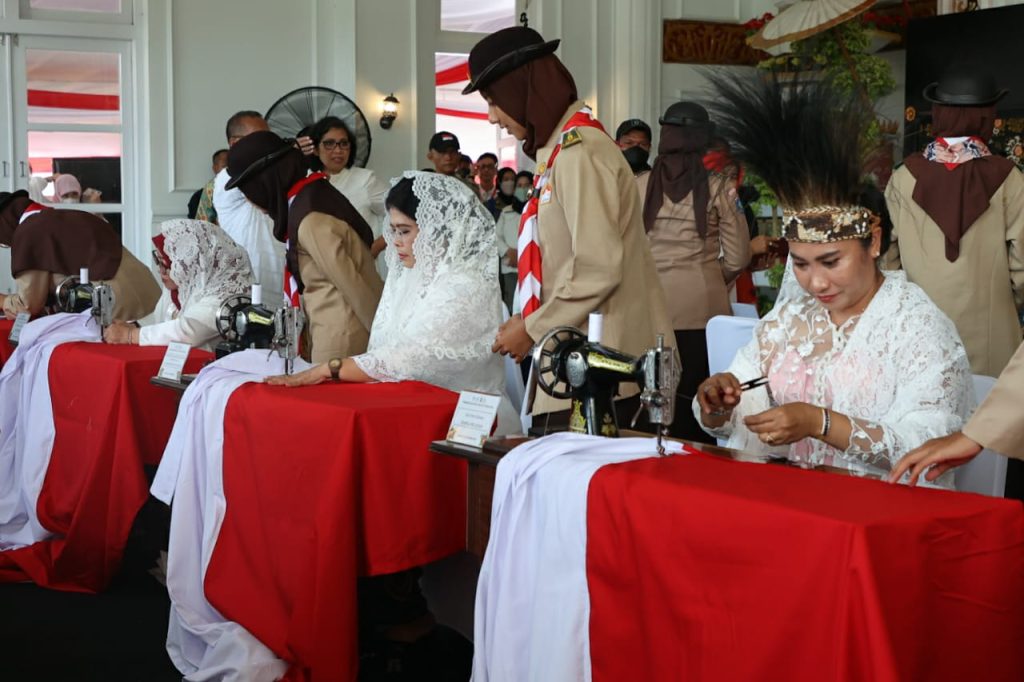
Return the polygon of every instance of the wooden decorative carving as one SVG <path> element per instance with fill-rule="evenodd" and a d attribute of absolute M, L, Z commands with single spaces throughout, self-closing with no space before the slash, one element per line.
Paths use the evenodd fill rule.
<path fill-rule="evenodd" d="M 690 20 L 664 20 L 663 25 L 663 63 L 675 63 L 717 65 L 754 65 L 770 56 L 765 52 L 752 48 L 746 44 L 747 30 L 744 25 Z"/>

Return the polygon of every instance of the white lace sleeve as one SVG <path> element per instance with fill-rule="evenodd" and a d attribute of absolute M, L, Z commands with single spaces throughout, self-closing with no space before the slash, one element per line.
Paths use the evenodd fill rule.
<path fill-rule="evenodd" d="M 851 423 L 850 443 L 842 456 L 882 469 L 890 469 L 903 455 L 927 441 L 960 430 L 974 403 L 972 378 L 965 350 L 951 322 L 936 310 L 936 314 L 912 315 L 891 320 L 895 333 L 892 346 L 884 350 L 890 352 L 892 379 L 888 382 L 894 391 L 889 407 L 877 419 L 866 418 L 856 406 L 876 399 L 870 382 L 864 382 L 863 387 L 851 386 L 850 391 L 837 399 L 833 409 L 846 415 Z"/>
<path fill-rule="evenodd" d="M 716 428 L 705 426 L 702 420 L 701 409 L 695 395 L 692 404 L 693 414 L 703 429 L 710 435 L 722 440 L 730 440 L 741 431 L 746 432 L 746 428 L 739 428 L 744 417 L 764 411 L 768 405 L 766 389 L 757 389 L 743 394 L 739 403 L 733 411 L 728 421 Z M 754 338 L 738 351 L 727 371 L 737 377 L 741 382 L 757 378 L 763 375 L 760 359 L 761 355 L 759 333 L 755 333 Z"/>
<path fill-rule="evenodd" d="M 431 287 L 417 303 L 416 309 L 397 333 L 393 328 L 389 338 L 373 340 L 370 351 L 353 358 L 357 365 L 372 378 L 382 381 L 418 380 L 449 388 L 471 388 L 488 391 L 501 390 L 503 378 L 500 357 L 491 353 L 491 346 L 501 320 L 496 297 L 483 282 L 460 274 L 454 274 L 445 279 L 445 287 Z"/>
<path fill-rule="evenodd" d="M 139 345 L 145 346 L 158 345 L 166 345 L 172 342 L 186 343 L 195 348 L 210 348 L 219 338 L 215 320 L 221 303 L 217 298 L 210 297 L 189 305 L 173 319 L 155 324 L 143 326 L 139 332 Z"/>

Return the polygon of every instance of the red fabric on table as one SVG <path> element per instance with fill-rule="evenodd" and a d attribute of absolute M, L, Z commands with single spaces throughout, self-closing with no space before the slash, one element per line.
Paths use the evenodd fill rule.
<path fill-rule="evenodd" d="M 0 314 L 0 367 L 3 366 L 14 352 L 14 346 L 10 343 L 9 338 L 15 320 L 8 319 Z"/>
<path fill-rule="evenodd" d="M 1020 502 L 945 491 L 918 489 L 833 474 L 718 459 L 701 453 L 688 456 L 645 460 L 602 467 L 592 479 L 588 495 L 587 573 L 591 600 L 590 632 L 593 682 L 626 680 L 700 680 L 704 682 L 783 680 L 790 682 L 1020 681 L 1024 639 L 1024 515 Z"/>
<path fill-rule="evenodd" d="M 357 664 L 356 631 L 356 576 L 396 572 L 439 559 L 465 548 L 466 510 L 466 461 L 427 452 L 431 440 L 444 439 L 458 399 L 457 394 L 419 382 L 362 384 L 326 384 L 298 389 L 249 384 L 237 389 L 227 404 L 223 463 L 226 515 L 204 580 L 209 602 L 229 619 L 239 623 L 292 666 L 288 680 L 355 680 Z"/>
<path fill-rule="evenodd" d="M 102 591 L 116 574 L 133 521 L 149 494 L 142 464 L 158 464 L 175 419 L 179 394 L 172 390 L 152 385 L 149 380 L 157 373 L 167 348 L 162 346 L 144 347 L 81 342 L 62 344 L 53 350 L 49 366 L 50 388 L 55 434 L 51 458 L 36 507 L 41 524 L 58 537 L 26 547 L 0 553 L 0 582 L 32 580 L 39 585 L 55 589 L 89 592 Z M 193 373 L 213 357 L 209 352 L 192 350 L 184 370 Z"/>

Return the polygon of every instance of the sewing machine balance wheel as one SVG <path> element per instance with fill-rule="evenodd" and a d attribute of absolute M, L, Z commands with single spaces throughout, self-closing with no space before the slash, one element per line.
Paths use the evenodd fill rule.
<path fill-rule="evenodd" d="M 252 299 L 247 295 L 236 295 L 223 301 L 216 317 L 216 328 L 221 337 L 228 340 L 235 340 L 239 335 L 235 325 L 235 316 L 237 312 L 246 306 L 250 305 Z"/>
<path fill-rule="evenodd" d="M 574 327 L 560 326 L 552 329 L 537 342 L 533 351 L 533 376 L 544 392 L 556 399 L 566 399 L 571 397 L 570 387 L 565 375 L 564 368 L 560 367 L 561 358 L 568 354 L 561 353 L 568 346 L 580 346 L 587 341 L 586 335 Z"/>

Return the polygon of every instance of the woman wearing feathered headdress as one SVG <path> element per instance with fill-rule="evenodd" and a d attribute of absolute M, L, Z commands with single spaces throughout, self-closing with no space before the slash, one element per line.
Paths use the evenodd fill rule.
<path fill-rule="evenodd" d="M 789 87 L 757 77 L 712 78 L 716 102 L 710 106 L 718 128 L 731 143 L 734 158 L 767 182 L 784 208 L 783 236 L 789 244 L 796 284 L 755 329 L 754 339 L 739 352 L 727 372 L 714 375 L 700 386 L 693 409 L 707 431 L 750 453 L 777 449 L 796 461 L 837 466 L 866 474 L 885 475 L 902 455 L 932 437 L 959 430 L 973 403 L 971 376 L 964 348 L 951 321 L 902 272 L 882 273 L 877 262 L 887 241 L 883 224 L 885 208 L 877 193 L 860 186 L 863 133 L 873 113 L 858 96 L 845 94 L 822 82 Z M 767 376 L 767 388 L 741 393 L 740 381 Z M 935 483 L 951 487 L 950 475 Z"/>

